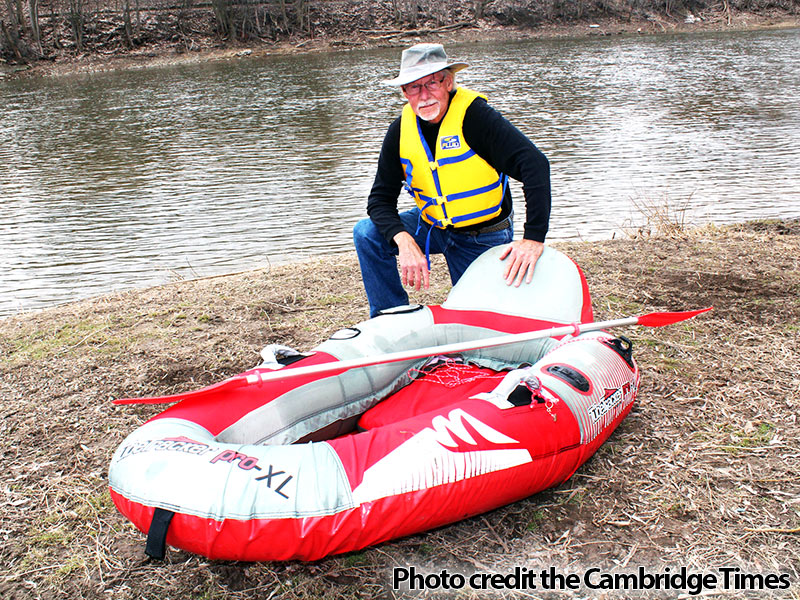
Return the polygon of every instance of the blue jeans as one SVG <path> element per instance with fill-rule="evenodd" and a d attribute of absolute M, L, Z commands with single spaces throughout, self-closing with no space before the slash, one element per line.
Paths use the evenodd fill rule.
<path fill-rule="evenodd" d="M 408 296 L 402 284 L 397 264 L 398 248 L 393 244 L 388 243 L 369 218 L 360 221 L 355 225 L 353 235 L 361 270 L 362 278 L 370 306 L 370 317 L 376 317 L 381 310 L 408 304 Z M 470 264 L 481 254 L 492 247 L 512 242 L 513 230 L 510 226 L 503 230 L 485 233 L 460 233 L 454 230 L 439 229 L 434 227 L 430 237 L 430 254 L 443 254 L 446 259 L 452 283 L 456 283 Z M 404 226 L 424 252 L 430 226 L 424 220 L 417 234 L 420 210 L 416 208 L 399 214 Z"/>

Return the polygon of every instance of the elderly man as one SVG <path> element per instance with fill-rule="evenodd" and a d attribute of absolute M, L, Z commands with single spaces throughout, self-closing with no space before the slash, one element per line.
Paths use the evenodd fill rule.
<path fill-rule="evenodd" d="M 430 253 L 443 253 L 454 285 L 472 261 L 490 247 L 509 243 L 499 265 L 509 286 L 530 283 L 548 228 L 551 201 L 549 167 L 546 157 L 516 128 L 487 104 L 485 96 L 455 85 L 454 73 L 469 66 L 463 62 L 450 63 L 441 44 L 418 44 L 403 51 L 399 76 L 383 83 L 400 86 L 407 102 L 400 117 L 390 125 L 382 146 L 376 175 L 367 205 L 368 218 L 355 224 L 354 239 L 372 318 L 383 310 L 409 303 L 404 286 L 429 288 Z M 526 216 L 523 239 L 512 242 L 512 200 L 507 177 L 522 181 L 526 204 Z M 404 186 L 414 199 L 417 207 L 399 214 L 397 197 Z"/>

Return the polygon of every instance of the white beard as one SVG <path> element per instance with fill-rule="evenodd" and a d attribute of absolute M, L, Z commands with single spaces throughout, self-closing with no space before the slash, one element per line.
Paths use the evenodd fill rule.
<path fill-rule="evenodd" d="M 440 105 L 438 101 L 434 101 L 424 106 L 417 105 L 418 116 L 422 119 L 426 121 L 432 121 L 436 119 L 439 115 L 440 111 Z"/>

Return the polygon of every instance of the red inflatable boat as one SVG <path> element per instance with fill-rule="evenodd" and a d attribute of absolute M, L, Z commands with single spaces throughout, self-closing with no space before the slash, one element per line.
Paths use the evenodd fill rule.
<path fill-rule="evenodd" d="M 593 319 L 588 290 L 579 268 L 564 255 L 548 247 L 537 265 L 533 283 L 518 288 L 504 284 L 498 249 L 490 250 L 470 267 L 442 306 L 404 307 L 339 332 L 305 356 L 274 347 L 261 366 L 214 386 L 168 399 L 177 402 L 130 434 L 114 454 L 109 471 L 111 495 L 118 509 L 148 536 L 147 553 L 162 556 L 167 544 L 212 558 L 238 560 L 313 560 L 437 527 L 511 503 L 566 480 L 596 451 L 630 410 L 640 377 L 627 340 L 599 332 L 540 338 L 450 354 L 348 368 L 352 361 L 415 349 L 457 344 Z M 336 370 L 315 371 L 314 365 L 337 365 Z"/>

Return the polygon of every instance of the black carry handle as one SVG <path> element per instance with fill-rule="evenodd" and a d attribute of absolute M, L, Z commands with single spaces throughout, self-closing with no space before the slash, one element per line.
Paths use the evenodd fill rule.
<path fill-rule="evenodd" d="M 620 337 L 605 341 L 606 344 L 617 352 L 626 362 L 633 369 L 632 347 L 632 343 L 626 336 L 618 336 Z"/>
<path fill-rule="evenodd" d="M 164 560 L 166 552 L 166 538 L 169 526 L 175 513 L 165 509 L 159 508 L 155 508 L 153 518 L 148 533 L 145 551 L 147 555 L 156 560 Z"/>

